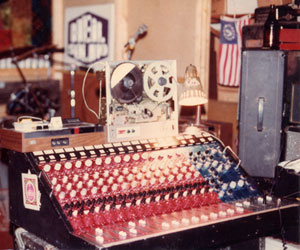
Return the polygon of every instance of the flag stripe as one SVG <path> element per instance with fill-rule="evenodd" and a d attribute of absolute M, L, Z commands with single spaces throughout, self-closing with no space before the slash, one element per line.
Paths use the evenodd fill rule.
<path fill-rule="evenodd" d="M 241 58 L 242 29 L 243 26 L 249 24 L 250 20 L 249 15 L 236 19 L 230 18 L 225 16 L 221 17 L 221 35 L 218 60 L 219 84 L 226 86 L 232 86 L 236 87 L 240 85 Z"/>

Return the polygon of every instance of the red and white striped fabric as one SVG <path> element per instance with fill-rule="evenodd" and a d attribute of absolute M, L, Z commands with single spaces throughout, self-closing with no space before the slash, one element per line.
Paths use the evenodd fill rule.
<path fill-rule="evenodd" d="M 221 17 L 221 22 L 220 43 L 218 59 L 218 67 L 219 77 L 218 82 L 220 85 L 227 86 L 237 87 L 240 85 L 241 65 L 241 56 L 242 34 L 242 26 L 250 24 L 250 17 L 251 16 L 247 15 L 239 18 L 232 18 L 224 16 Z"/>

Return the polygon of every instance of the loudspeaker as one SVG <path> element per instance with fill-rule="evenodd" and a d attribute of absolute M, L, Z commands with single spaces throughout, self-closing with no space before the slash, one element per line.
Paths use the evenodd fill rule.
<path fill-rule="evenodd" d="M 286 141 L 285 144 L 285 160 L 293 160 L 299 158 L 300 158 L 300 127 L 292 126 L 288 127 L 286 127 L 285 132 Z"/>
<path fill-rule="evenodd" d="M 259 50 L 246 50 L 242 52 L 242 72 L 239 102 L 239 132 L 238 153 L 243 167 L 250 175 L 260 177 L 274 177 L 275 169 L 280 159 L 282 134 L 281 136 L 282 124 L 283 98 L 284 82 L 284 76 L 285 54 L 283 51 Z"/>

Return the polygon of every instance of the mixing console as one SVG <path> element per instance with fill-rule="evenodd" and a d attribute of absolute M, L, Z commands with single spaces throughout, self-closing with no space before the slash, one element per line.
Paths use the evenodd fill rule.
<path fill-rule="evenodd" d="M 65 231 L 86 243 L 90 248 L 113 247 L 171 234 L 241 218 L 258 213 L 263 213 L 277 209 L 276 201 L 272 196 L 262 197 L 253 182 L 241 167 L 239 159 L 217 139 L 209 134 L 204 133 L 199 136 L 184 135 L 173 137 L 107 144 L 46 150 L 20 154 L 30 164 L 21 171 L 38 175 L 41 198 L 40 213 L 56 217 L 63 221 L 63 228 L 58 231 Z M 33 227 L 29 228 L 32 232 L 59 247 L 65 247 L 69 242 L 59 243 L 49 232 L 44 235 Z M 22 219 L 18 218 L 14 220 L 14 216 L 18 217 L 17 212 L 12 211 L 12 221 L 26 229 L 26 222 Z M 50 203 L 46 203 L 46 199 L 50 199 Z M 51 230 L 51 224 L 46 227 Z"/>

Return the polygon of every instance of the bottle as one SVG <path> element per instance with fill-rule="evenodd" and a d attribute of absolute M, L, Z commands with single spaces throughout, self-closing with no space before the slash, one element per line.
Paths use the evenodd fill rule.
<path fill-rule="evenodd" d="M 264 34 L 263 47 L 266 48 L 274 50 L 279 49 L 279 40 L 280 26 L 277 19 L 278 19 L 278 10 L 275 5 L 271 5 L 269 14 L 264 26 Z"/>

